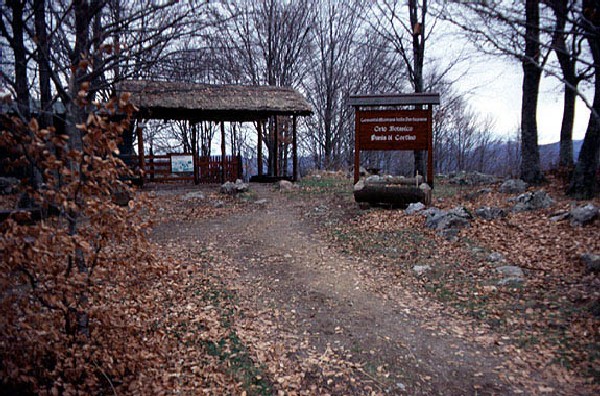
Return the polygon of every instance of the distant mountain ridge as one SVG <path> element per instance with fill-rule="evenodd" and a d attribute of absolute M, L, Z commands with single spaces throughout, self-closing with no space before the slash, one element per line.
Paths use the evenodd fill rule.
<path fill-rule="evenodd" d="M 560 142 L 556 142 L 548 144 L 539 145 L 540 161 L 541 168 L 545 170 L 555 167 L 559 163 Z M 580 152 L 583 140 L 573 140 L 573 151 L 574 161 L 576 162 Z"/>

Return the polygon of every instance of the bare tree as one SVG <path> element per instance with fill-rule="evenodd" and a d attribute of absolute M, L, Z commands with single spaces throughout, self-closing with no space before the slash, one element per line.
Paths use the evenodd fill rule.
<path fill-rule="evenodd" d="M 28 54 L 29 50 L 26 48 L 25 25 L 25 9 L 28 3 L 27 1 L 13 0 L 7 2 L 7 7 L 2 7 L 2 23 L 0 27 L 3 36 L 8 42 L 12 51 L 14 62 L 14 80 L 6 80 L 6 76 L 2 72 L 2 76 L 5 80 L 14 90 L 18 109 L 24 118 L 28 118 L 30 113 L 29 79 L 27 74 L 28 68 Z"/>
<path fill-rule="evenodd" d="M 600 147 L 600 0 L 584 0 L 583 4 L 580 22 L 593 57 L 594 83 L 594 97 L 590 116 L 584 140 L 571 182 L 569 189 L 569 193 L 573 196 L 579 198 L 592 198 L 597 191 L 597 174 L 599 161 Z"/>
<path fill-rule="evenodd" d="M 341 139 L 349 126 L 343 113 L 347 106 L 346 100 L 348 92 L 344 90 L 347 86 L 346 81 L 349 75 L 358 33 L 361 26 L 355 22 L 364 8 L 361 3 L 356 1 L 345 3 L 333 1 L 327 1 L 319 6 L 314 27 L 311 36 L 313 54 L 308 64 L 309 73 L 304 84 L 307 95 L 317 115 L 316 123 L 313 130 L 315 141 L 318 146 L 318 152 L 322 153 L 316 165 L 328 169 L 332 167 L 336 150 L 341 151 Z"/>
<path fill-rule="evenodd" d="M 424 68 L 425 52 L 427 42 L 435 23 L 427 28 L 428 16 L 428 0 L 409 0 L 405 2 L 397 0 L 385 0 L 380 2 L 375 2 L 372 14 L 368 18 L 371 27 L 391 45 L 403 59 L 409 79 L 415 93 L 424 92 L 423 72 Z M 425 175 L 425 157 L 423 151 L 414 151 L 414 171 Z"/>
<path fill-rule="evenodd" d="M 223 65 L 222 82 L 229 83 L 250 83 L 256 85 L 264 84 L 279 86 L 298 86 L 305 73 L 304 67 L 308 46 L 308 38 L 316 2 L 312 0 L 298 0 L 287 2 L 282 2 L 275 0 L 264 0 L 256 1 L 245 0 L 238 2 L 225 4 L 215 16 L 226 24 L 226 28 L 215 33 L 216 48 L 215 53 L 215 61 Z M 269 149 L 269 173 L 273 174 L 275 166 L 275 152 L 276 138 L 275 123 L 272 118 L 268 123 L 268 128 L 263 128 L 261 138 Z"/>
<path fill-rule="evenodd" d="M 522 153 L 523 157 L 521 163 L 521 177 L 524 181 L 537 184 L 543 180 L 540 165 L 538 142 L 537 119 L 537 106 L 541 76 L 540 53 L 540 45 L 539 0 L 525 0 L 525 44 L 524 55 L 521 60 L 523 71 L 521 122 Z"/>

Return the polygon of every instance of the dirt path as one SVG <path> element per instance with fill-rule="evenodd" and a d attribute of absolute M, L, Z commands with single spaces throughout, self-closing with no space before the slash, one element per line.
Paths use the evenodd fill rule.
<path fill-rule="evenodd" d="M 320 210 L 318 203 L 273 191 L 271 186 L 253 186 L 257 201 L 265 199 L 266 203 L 252 204 L 251 208 L 227 217 L 199 220 L 183 224 L 161 224 L 155 232 L 162 240 L 201 241 L 222 256 L 235 275 L 229 282 L 246 306 L 257 312 L 266 312 L 276 324 L 273 329 L 284 328 L 304 340 L 305 347 L 317 355 L 330 353 L 359 367 L 353 374 L 358 383 L 340 385 L 341 392 L 368 393 L 369 388 L 379 393 L 421 395 L 439 394 L 450 395 L 476 394 L 480 395 L 529 393 L 523 383 L 536 378 L 536 372 L 522 372 L 522 379 L 506 372 L 505 358 L 484 330 L 445 313 L 443 307 L 402 286 L 385 281 L 385 274 L 378 273 L 370 258 L 349 257 L 332 248 L 307 216 Z M 296 361 L 304 358 L 301 351 L 290 351 Z M 346 376 L 334 379 L 343 382 Z M 310 373 L 305 380 L 311 382 Z M 364 382 L 372 386 L 361 387 Z"/>

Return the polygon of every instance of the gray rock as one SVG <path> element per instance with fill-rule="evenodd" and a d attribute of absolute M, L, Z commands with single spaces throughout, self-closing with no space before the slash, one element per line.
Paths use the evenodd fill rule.
<path fill-rule="evenodd" d="M 586 265 L 586 270 L 591 273 L 599 273 L 600 271 L 600 255 L 588 253 L 587 253 L 580 256 L 582 260 Z"/>
<path fill-rule="evenodd" d="M 465 207 L 461 206 L 457 206 L 449 211 L 448 213 L 452 215 L 466 219 L 472 219 L 473 217 L 471 214 Z"/>
<path fill-rule="evenodd" d="M 362 190 L 365 186 L 365 184 L 364 180 L 360 179 L 353 187 L 353 191 L 358 191 Z"/>
<path fill-rule="evenodd" d="M 505 261 L 505 257 L 500 253 L 496 252 L 492 252 L 494 253 L 489 254 L 487 258 L 488 261 L 494 263 L 501 262 Z"/>
<path fill-rule="evenodd" d="M 184 195 L 183 198 L 185 200 L 189 200 L 196 199 L 203 200 L 205 199 L 205 195 L 202 192 L 196 191 L 192 192 L 190 192 Z"/>
<path fill-rule="evenodd" d="M 429 228 L 435 229 L 439 231 L 444 231 L 452 229 L 458 229 L 470 226 L 469 221 L 472 217 L 465 207 L 457 207 L 447 212 L 438 209 L 434 211 L 427 212 L 426 221 L 426 226 Z"/>
<path fill-rule="evenodd" d="M 430 208 L 423 212 L 426 216 L 426 220 L 425 223 L 426 227 L 433 229 L 438 229 L 438 225 L 445 216 L 447 216 L 447 212 L 436 208 Z"/>
<path fill-rule="evenodd" d="M 546 208 L 552 205 L 554 201 L 552 199 L 544 190 L 537 190 L 539 191 L 525 193 L 513 198 L 509 199 L 509 202 L 514 202 L 515 204 L 512 210 L 514 212 L 519 212 L 536 210 Z"/>
<path fill-rule="evenodd" d="M 497 267 L 495 271 L 499 272 L 504 278 L 498 281 L 498 285 L 505 285 L 522 283 L 524 280 L 524 274 L 521 268 L 517 266 L 509 265 L 505 266 Z"/>
<path fill-rule="evenodd" d="M 484 206 L 479 208 L 475 211 L 476 216 L 480 217 L 486 220 L 491 220 L 499 218 L 503 218 L 508 215 L 507 211 L 503 209 L 495 207 Z"/>
<path fill-rule="evenodd" d="M 453 175 L 449 181 L 449 183 L 453 184 L 468 185 L 483 185 L 496 183 L 498 181 L 496 177 L 482 173 L 478 172 L 464 172 L 464 171 Z"/>
<path fill-rule="evenodd" d="M 255 204 L 260 206 L 264 205 L 268 203 L 268 200 L 266 199 L 261 199 L 259 200 L 258 200 L 254 202 Z"/>
<path fill-rule="evenodd" d="M 281 191 L 291 191 L 297 187 L 295 184 L 287 180 L 280 180 L 277 185 L 278 189 Z"/>
<path fill-rule="evenodd" d="M 524 274 L 521 268 L 517 266 L 511 265 L 507 265 L 505 266 L 501 266 L 496 268 L 496 271 L 506 278 L 523 278 Z"/>
<path fill-rule="evenodd" d="M 416 265 L 413 267 L 413 271 L 419 276 L 423 275 L 423 274 L 431 269 L 431 266 L 429 265 Z"/>
<path fill-rule="evenodd" d="M 470 249 L 473 253 L 478 254 L 482 254 L 486 252 L 486 251 L 487 250 L 480 246 L 472 246 Z"/>
<path fill-rule="evenodd" d="M 421 213 L 426 216 L 431 216 L 435 214 L 436 214 L 442 210 L 440 209 L 435 207 L 431 207 L 426 209 Z"/>
<path fill-rule="evenodd" d="M 509 179 L 502 183 L 499 189 L 500 193 L 520 193 L 524 192 L 527 188 L 528 184 L 522 180 L 518 179 Z"/>
<path fill-rule="evenodd" d="M 471 192 L 468 193 L 463 196 L 463 199 L 468 201 L 472 201 L 483 195 L 487 194 L 492 192 L 492 189 L 488 188 L 484 188 L 477 191 Z"/>
<path fill-rule="evenodd" d="M 549 220 L 553 222 L 556 222 L 568 219 L 571 215 L 569 212 L 563 211 L 562 211 L 549 216 Z"/>
<path fill-rule="evenodd" d="M 376 175 L 370 175 L 372 176 L 368 176 L 365 180 L 366 185 L 367 184 L 372 183 L 380 183 L 382 182 L 382 178 L 380 176 Z"/>
<path fill-rule="evenodd" d="M 508 277 L 510 278 L 504 278 L 498 281 L 497 284 L 497 285 L 501 286 L 512 285 L 517 285 L 523 283 L 523 278 L 514 278 Z"/>
<path fill-rule="evenodd" d="M 220 201 L 216 201 L 213 203 L 213 207 L 216 208 L 223 208 L 224 206 L 224 202 L 219 200 Z"/>
<path fill-rule="evenodd" d="M 450 229 L 446 229 L 438 231 L 439 234 L 449 241 L 454 242 L 458 241 L 459 240 L 459 236 L 460 230 L 457 228 L 448 228 Z"/>
<path fill-rule="evenodd" d="M 221 193 L 229 195 L 235 195 L 235 194 L 247 192 L 249 189 L 249 185 L 245 183 L 241 180 L 237 179 L 235 183 L 229 182 L 224 183 L 221 187 L 220 190 Z"/>
<path fill-rule="evenodd" d="M 111 193 L 111 202 L 118 206 L 124 207 L 129 205 L 129 202 L 132 198 L 130 194 L 127 190 L 121 189 L 119 189 Z"/>
<path fill-rule="evenodd" d="M 405 209 L 405 213 L 409 215 L 415 214 L 416 213 L 425 209 L 426 206 L 422 203 L 420 202 L 416 202 L 418 203 L 412 203 Z"/>
<path fill-rule="evenodd" d="M 599 215 L 599 208 L 590 203 L 585 205 L 576 207 L 570 210 L 570 224 L 575 227 L 580 226 L 584 226 L 589 224 L 593 222 Z"/>
<path fill-rule="evenodd" d="M 13 177 L 0 177 L 0 195 L 6 195 L 15 193 L 17 191 L 19 183 L 19 180 Z"/>

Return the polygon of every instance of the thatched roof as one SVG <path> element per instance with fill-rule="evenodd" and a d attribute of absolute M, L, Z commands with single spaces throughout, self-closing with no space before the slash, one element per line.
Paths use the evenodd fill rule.
<path fill-rule="evenodd" d="M 119 87 L 119 92 L 132 92 L 131 102 L 139 108 L 141 117 L 157 119 L 180 119 L 226 121 L 248 121 L 261 119 L 274 115 L 295 115 L 306 116 L 312 114 L 311 107 L 300 93 L 289 87 L 258 86 L 213 85 L 172 82 L 147 81 L 123 81 Z"/>

